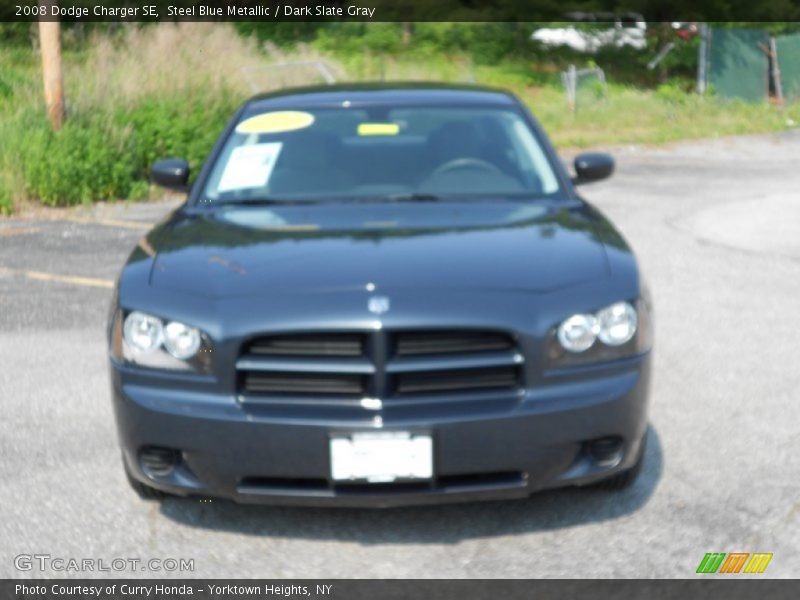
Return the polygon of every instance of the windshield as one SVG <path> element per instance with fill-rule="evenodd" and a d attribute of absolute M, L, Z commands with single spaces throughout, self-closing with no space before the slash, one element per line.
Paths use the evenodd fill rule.
<path fill-rule="evenodd" d="M 498 108 L 389 107 L 351 108 L 343 107 L 297 111 L 274 111 L 246 114 L 228 139 L 213 168 L 203 191 L 204 202 L 215 203 L 257 201 L 315 201 L 329 199 L 436 199 L 441 197 L 542 196 L 556 193 L 559 189 L 557 178 L 534 133 L 521 114 L 512 109 Z"/>

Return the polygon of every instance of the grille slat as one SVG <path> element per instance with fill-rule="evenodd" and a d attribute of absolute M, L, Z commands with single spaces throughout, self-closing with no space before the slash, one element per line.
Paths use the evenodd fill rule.
<path fill-rule="evenodd" d="M 389 362 L 386 366 L 387 373 L 395 374 L 431 371 L 444 371 L 472 369 L 480 369 L 494 367 L 513 366 L 523 361 L 520 354 L 516 352 L 484 352 L 486 353 L 456 355 L 452 354 L 432 356 L 398 357 Z"/>
<path fill-rule="evenodd" d="M 480 331 L 435 331 L 431 332 L 401 332 L 396 334 L 394 353 L 398 356 L 413 356 L 439 354 L 461 354 L 509 350 L 514 347 L 513 341 L 506 335 L 501 333 Z"/>
<path fill-rule="evenodd" d="M 494 368 L 448 371 L 438 371 L 400 374 L 395 379 L 394 391 L 396 395 L 415 394 L 446 393 L 461 391 L 510 388 L 516 386 L 518 382 L 518 370 L 513 367 L 492 367 Z"/>
<path fill-rule="evenodd" d="M 375 372 L 375 366 L 365 358 L 328 358 L 306 357 L 267 357 L 252 354 L 243 356 L 236 362 L 237 370 L 244 371 L 283 372 L 300 373 L 328 373 L 361 374 L 367 375 Z"/>
<path fill-rule="evenodd" d="M 299 335 L 286 335 L 270 336 L 259 338 L 250 343 L 248 350 L 250 354 L 280 356 L 333 357 L 358 357 L 364 355 L 364 335 L 358 334 L 301 334 Z"/>
<path fill-rule="evenodd" d="M 261 372 L 245 372 L 243 379 L 242 388 L 245 393 L 264 394 L 283 394 L 290 395 L 294 394 L 335 395 L 364 395 L 366 387 L 366 378 L 358 375 L 279 372 L 275 373 Z"/>

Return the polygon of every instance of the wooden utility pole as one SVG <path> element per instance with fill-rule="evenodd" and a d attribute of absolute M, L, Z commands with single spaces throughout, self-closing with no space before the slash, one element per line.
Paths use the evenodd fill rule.
<path fill-rule="evenodd" d="M 413 26 L 412 22 L 402 22 L 402 45 L 407 48 L 411 42 L 413 30 Z"/>
<path fill-rule="evenodd" d="M 697 91 L 697 94 L 704 95 L 707 87 L 708 75 L 708 56 L 709 52 L 708 47 L 709 45 L 710 31 L 707 23 L 701 23 L 699 27 L 700 43 L 698 51 Z"/>
<path fill-rule="evenodd" d="M 775 37 L 771 36 L 770 39 L 770 46 L 772 62 L 772 73 L 775 89 L 777 102 L 780 106 L 784 106 L 784 100 L 782 86 L 782 78 L 780 70 L 778 54 Z"/>
<path fill-rule="evenodd" d="M 42 58 L 44 93 L 48 117 L 54 131 L 58 131 L 63 124 L 65 109 L 64 105 L 63 80 L 61 61 L 60 30 L 60 23 L 56 20 L 44 20 L 55 18 L 51 16 L 40 17 L 39 26 L 40 47 Z M 47 8 L 48 16 L 50 13 L 49 7 L 55 2 L 43 2 L 42 6 Z"/>

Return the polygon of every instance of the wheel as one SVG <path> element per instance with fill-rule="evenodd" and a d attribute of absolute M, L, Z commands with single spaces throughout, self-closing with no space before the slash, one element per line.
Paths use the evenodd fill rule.
<path fill-rule="evenodd" d="M 643 468 L 647 438 L 646 433 L 640 445 L 637 459 L 635 464 L 627 470 L 618 473 L 591 486 L 597 489 L 611 491 L 619 491 L 628 488 L 633 485 L 639 476 Z"/>
<path fill-rule="evenodd" d="M 166 493 L 151 487 L 136 479 L 131 474 L 126 464 L 125 467 L 125 472 L 126 478 L 130 486 L 141 499 L 151 501 L 160 501 L 169 495 Z"/>

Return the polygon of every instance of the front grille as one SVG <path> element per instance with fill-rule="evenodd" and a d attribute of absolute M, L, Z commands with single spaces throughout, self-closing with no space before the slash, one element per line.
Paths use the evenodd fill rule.
<path fill-rule="evenodd" d="M 284 404 L 300 398 L 306 404 L 323 403 L 334 397 L 337 406 L 348 405 L 358 408 L 364 398 L 380 399 L 383 407 L 399 405 L 403 399 L 413 397 L 415 402 L 430 402 L 437 397 L 447 395 L 450 402 L 454 394 L 480 396 L 484 401 L 489 393 L 502 392 L 506 397 L 523 386 L 523 358 L 513 337 L 505 333 L 485 330 L 380 330 L 367 333 L 355 332 L 325 332 L 263 336 L 246 343 L 237 362 L 239 389 L 244 401 Z"/>
<path fill-rule="evenodd" d="M 394 387 L 395 394 L 400 395 L 442 393 L 460 392 L 464 391 L 512 388 L 519 382 L 519 375 L 515 367 L 492 367 L 476 369 L 439 371 L 403 374 L 396 377 Z"/>

